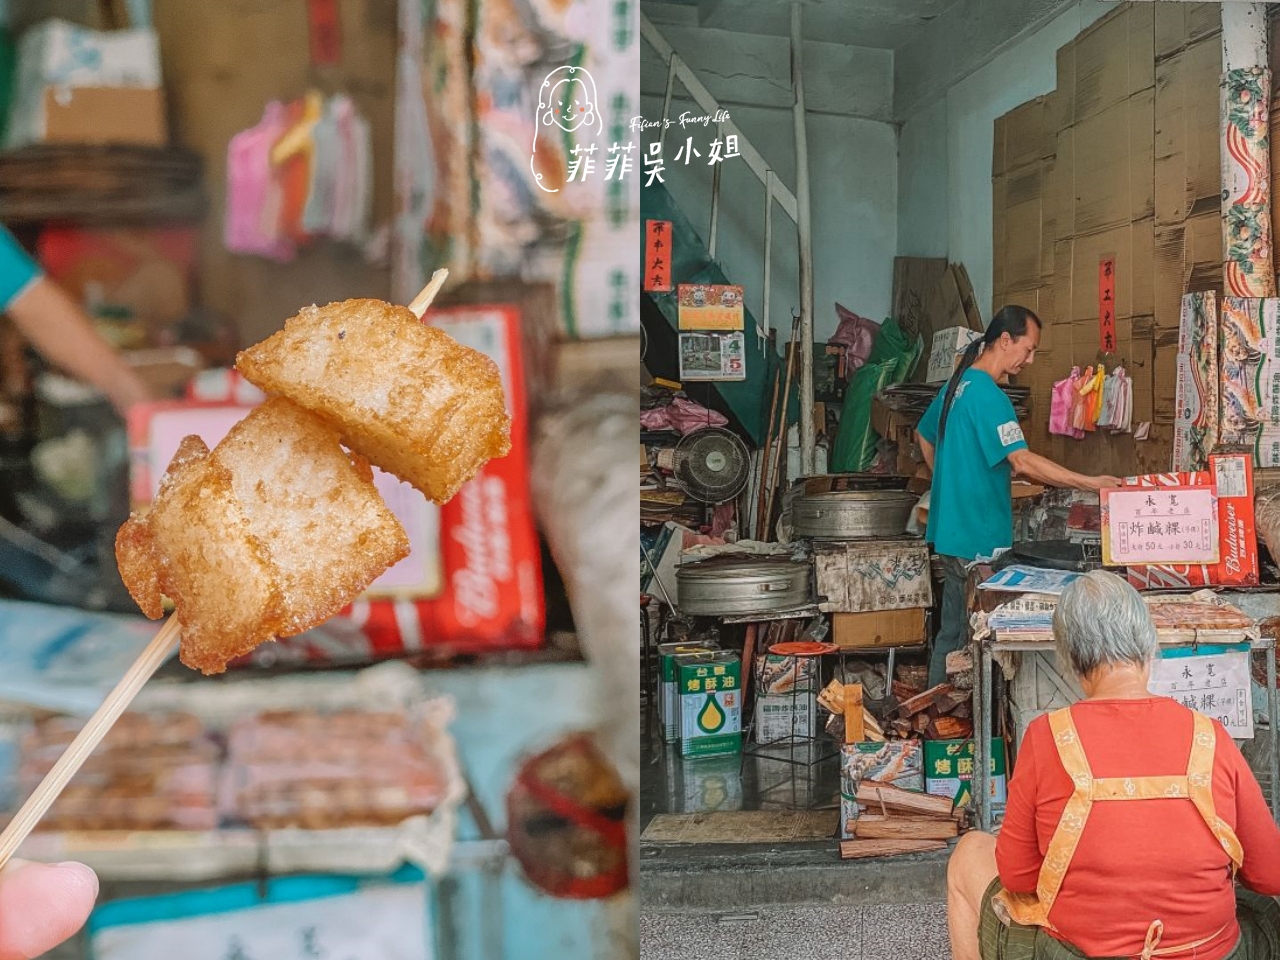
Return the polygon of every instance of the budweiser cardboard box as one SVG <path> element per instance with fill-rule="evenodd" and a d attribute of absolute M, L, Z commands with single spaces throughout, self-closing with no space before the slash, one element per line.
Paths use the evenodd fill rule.
<path fill-rule="evenodd" d="M 492 358 L 500 369 L 511 418 L 511 450 L 507 457 L 491 461 L 448 503 L 438 508 L 410 486 L 375 468 L 375 481 L 388 506 L 401 522 L 410 538 L 411 554 L 383 574 L 364 595 L 321 628 L 262 647 L 249 656 L 251 662 L 350 664 L 437 648 L 464 653 L 540 646 L 544 638 L 545 611 L 539 550 L 528 481 L 528 418 L 523 383 L 518 310 L 503 305 L 430 310 L 426 321 Z M 138 507 L 151 501 L 164 470 L 183 436 L 196 433 L 211 448 L 255 405 L 260 394 L 233 374 L 220 379 L 210 374 L 191 386 L 204 399 L 146 404 L 130 410 L 131 498 Z"/>
<path fill-rule="evenodd" d="M 1208 471 L 1182 472 L 1141 476 L 1127 479 L 1127 484 L 1141 486 L 1214 486 L 1217 495 L 1221 560 L 1215 564 L 1166 564 L 1129 567 L 1126 573 L 1131 584 L 1140 589 L 1163 589 L 1199 586 L 1244 586 L 1257 584 L 1259 580 L 1259 562 L 1254 511 L 1253 463 L 1250 454 L 1211 454 Z"/>

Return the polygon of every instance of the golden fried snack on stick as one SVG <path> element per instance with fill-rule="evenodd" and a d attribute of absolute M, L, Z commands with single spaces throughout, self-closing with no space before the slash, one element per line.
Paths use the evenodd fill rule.
<path fill-rule="evenodd" d="M 0 833 L 0 869 L 8 861 L 154 672 L 168 659 L 184 625 L 178 616 L 172 616 L 159 630 L 42 781 Z M 124 538 L 129 574 L 135 583 L 130 591 L 145 602 L 144 610 L 155 611 L 154 604 L 166 578 L 175 577 L 174 557 L 157 556 L 154 530 L 149 533 L 134 526 Z M 316 612 L 301 604 L 289 605 L 278 583 L 267 586 L 262 594 L 253 587 L 242 588 L 251 596 L 258 596 L 259 608 L 288 622 L 289 610 L 302 620 Z M 201 444 L 186 443 L 171 464 L 175 483 L 186 469 L 215 458 Z M 425 311 L 445 276 L 439 270 L 429 286 L 413 300 L 419 316 Z M 225 513 L 237 516 L 231 506 L 225 474 L 221 486 L 216 484 L 206 499 L 218 502 Z M 306 581 L 299 566 L 278 566 L 282 579 L 294 574 L 298 583 Z M 256 545 L 242 543 L 238 548 L 245 557 L 262 559 Z M 305 528 L 293 531 L 300 541 L 321 532 Z M 204 563 L 210 555 L 200 550 L 197 542 L 193 554 Z M 242 580 L 252 575 L 252 570 L 238 569 L 235 577 Z M 315 549 L 319 540 L 307 541 L 302 553 Z M 189 538 L 182 546 L 190 551 L 194 545 Z M 193 652 L 202 661 L 207 650 Z M 226 459 L 237 462 L 233 448 Z M 273 559 L 280 565 L 279 550 Z M 224 564 L 229 557 L 218 554 Z M 234 492 L 234 474 L 229 485 Z M 362 541 L 360 547 L 362 551 L 369 545 Z M 240 504 L 241 517 L 246 505 Z"/>
<path fill-rule="evenodd" d="M 437 503 L 445 502 L 490 459 L 506 455 L 510 447 L 510 426 L 499 371 L 491 358 L 458 343 L 442 331 L 423 324 L 411 310 L 376 300 L 359 299 L 303 308 L 279 333 L 237 355 L 236 367 L 245 378 L 269 394 L 283 395 L 325 419 L 340 433 L 343 443 L 386 471 L 406 481 Z"/>
<path fill-rule="evenodd" d="M 147 513 L 130 517 L 117 536 L 117 559 L 124 583 L 146 616 L 161 616 L 161 593 L 173 599 L 182 630 L 181 662 L 207 674 L 223 672 L 227 662 L 276 637 L 295 635 L 328 619 L 363 591 L 375 578 L 410 552 L 407 534 L 376 491 L 367 462 L 343 452 L 336 432 L 314 415 L 283 398 L 271 398 L 238 423 L 210 454 L 197 437 L 187 437 L 166 474 L 155 502 Z"/>

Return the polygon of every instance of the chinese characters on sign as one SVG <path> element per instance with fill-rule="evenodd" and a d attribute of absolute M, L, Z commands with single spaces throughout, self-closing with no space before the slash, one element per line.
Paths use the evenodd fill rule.
<path fill-rule="evenodd" d="M 1115 256 L 1101 258 L 1099 265 L 1099 308 L 1100 350 L 1105 354 L 1113 353 L 1116 348 L 1115 295 Z"/>
<path fill-rule="evenodd" d="M 646 240 L 643 287 L 646 292 L 668 292 L 672 291 L 671 266 L 672 242 L 670 221 L 656 220 L 647 220 L 646 225 Z"/>
<path fill-rule="evenodd" d="M 679 329 L 684 330 L 744 330 L 743 290 L 742 286 L 691 284 L 678 284 Z"/>
<path fill-rule="evenodd" d="M 1253 738 L 1253 727 L 1248 644 L 1202 648 L 1198 651 L 1167 648 L 1153 666 L 1149 687 L 1151 693 L 1172 698 L 1187 707 L 1221 722 L 1234 739 L 1249 739 Z"/>
<path fill-rule="evenodd" d="M 1217 496 L 1211 487 L 1114 488 L 1102 491 L 1103 565 L 1135 565 L 1157 563 L 1216 563 L 1219 558 Z"/>

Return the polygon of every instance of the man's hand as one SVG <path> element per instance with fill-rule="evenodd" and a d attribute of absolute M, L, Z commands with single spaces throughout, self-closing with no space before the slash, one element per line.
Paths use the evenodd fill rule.
<path fill-rule="evenodd" d="M 42 955 L 71 937 L 83 926 L 93 908 L 99 889 L 97 877 L 88 867 L 74 862 L 50 865 L 14 859 L 0 873 L 0 960 L 25 960 Z"/>
<path fill-rule="evenodd" d="M 1119 478 L 1108 475 L 1101 475 L 1090 478 L 1094 483 L 1093 489 L 1100 491 L 1104 489 L 1119 487 L 1123 485 L 1123 481 Z"/>

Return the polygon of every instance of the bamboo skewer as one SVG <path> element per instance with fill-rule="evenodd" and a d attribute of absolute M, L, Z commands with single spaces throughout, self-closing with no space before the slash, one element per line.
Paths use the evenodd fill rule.
<path fill-rule="evenodd" d="M 408 308 L 421 319 L 448 277 L 448 270 L 443 268 L 435 271 L 428 283 L 410 303 Z"/>
<path fill-rule="evenodd" d="M 6 864 L 81 766 L 126 709 L 144 684 L 169 657 L 178 641 L 180 626 L 176 617 L 171 615 L 52 768 L 0 835 L 0 868 Z"/>
<path fill-rule="evenodd" d="M 8 862 L 79 769 L 125 711 L 144 685 L 170 656 L 179 640 L 180 624 L 176 616 L 170 616 L 118 683 L 94 713 L 31 795 L 0 834 L 0 869 Z M 434 273 L 430 282 L 411 302 L 410 308 L 419 318 L 425 313 L 449 273 L 442 268 Z"/>

